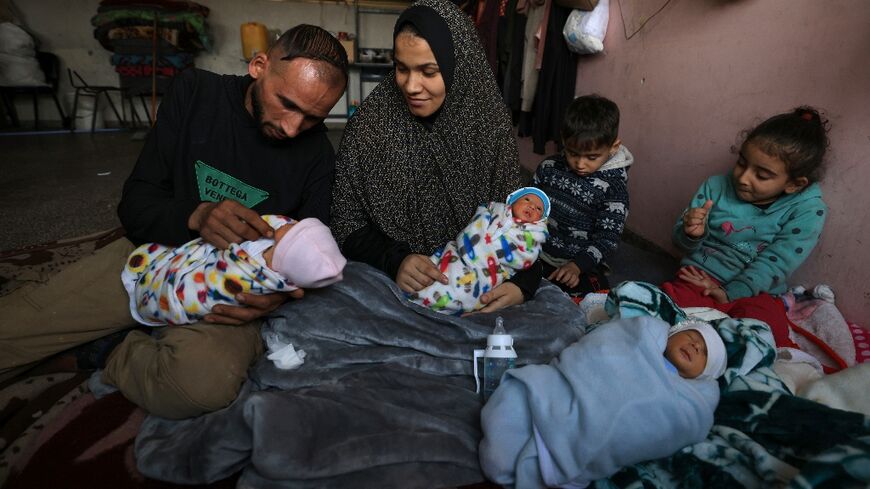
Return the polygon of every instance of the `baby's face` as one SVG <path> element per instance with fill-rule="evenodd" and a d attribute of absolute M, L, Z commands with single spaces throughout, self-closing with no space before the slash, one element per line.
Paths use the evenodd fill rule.
<path fill-rule="evenodd" d="M 520 222 L 526 223 L 539 221 L 543 217 L 544 207 L 543 202 L 540 197 L 533 194 L 526 194 L 521 196 L 518 200 L 513 203 L 511 207 L 514 220 Z"/>
<path fill-rule="evenodd" d="M 677 369 L 681 377 L 688 378 L 696 378 L 704 371 L 707 361 L 707 351 L 706 344 L 702 335 L 696 330 L 684 330 L 673 335 L 668 338 L 665 351 L 665 356 Z"/>
<path fill-rule="evenodd" d="M 295 221 L 284 225 L 275 230 L 274 239 L 276 245 L 287 233 L 296 223 L 298 221 Z"/>

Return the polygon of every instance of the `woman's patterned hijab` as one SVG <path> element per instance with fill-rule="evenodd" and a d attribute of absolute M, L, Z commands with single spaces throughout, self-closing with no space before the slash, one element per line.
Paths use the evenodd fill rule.
<path fill-rule="evenodd" d="M 410 113 L 391 71 L 363 102 L 348 123 L 338 153 L 332 215 L 332 229 L 340 245 L 352 233 L 368 225 L 374 225 L 391 238 L 408 243 L 414 253 L 428 254 L 456 236 L 472 217 L 477 206 L 492 201 L 504 201 L 507 194 L 519 187 L 519 163 L 508 111 L 502 100 L 473 25 L 465 13 L 446 0 L 419 0 L 411 9 L 425 7 L 440 16 L 449 28 L 453 48 L 454 72 L 444 103 L 433 123 L 425 124 Z"/>

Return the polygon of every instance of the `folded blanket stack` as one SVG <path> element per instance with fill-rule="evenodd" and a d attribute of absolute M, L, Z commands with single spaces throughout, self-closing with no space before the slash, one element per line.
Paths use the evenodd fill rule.
<path fill-rule="evenodd" d="M 150 92 L 152 72 L 157 72 L 157 91 L 162 92 L 174 75 L 194 65 L 193 58 L 199 51 L 212 49 L 212 40 L 206 20 L 210 9 L 191 1 L 177 0 L 101 0 L 97 15 L 90 20 L 94 28 L 94 36 L 104 48 L 114 53 L 111 62 L 120 78 L 121 86 L 128 89 L 134 94 Z"/>

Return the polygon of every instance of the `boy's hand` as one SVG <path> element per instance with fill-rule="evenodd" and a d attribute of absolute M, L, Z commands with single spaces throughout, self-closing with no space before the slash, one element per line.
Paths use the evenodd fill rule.
<path fill-rule="evenodd" d="M 569 262 L 555 270 L 546 278 L 549 280 L 561 283 L 570 288 L 576 287 L 579 283 L 582 272 L 574 262 Z"/>
<path fill-rule="evenodd" d="M 696 239 L 702 237 L 705 231 L 708 214 L 713 205 L 713 200 L 707 200 L 701 208 L 692 208 L 687 211 L 683 217 L 683 229 L 685 234 L 690 237 Z"/>
<path fill-rule="evenodd" d="M 702 296 L 709 296 L 714 299 L 717 303 L 722 304 L 727 303 L 728 299 L 726 291 L 713 280 L 705 271 L 692 266 L 681 267 L 678 273 L 678 278 L 703 289 Z"/>

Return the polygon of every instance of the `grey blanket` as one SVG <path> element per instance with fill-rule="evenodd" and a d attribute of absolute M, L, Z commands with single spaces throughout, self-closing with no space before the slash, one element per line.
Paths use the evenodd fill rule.
<path fill-rule="evenodd" d="M 239 398 L 226 409 L 193 419 L 173 421 L 151 416 L 143 424 L 135 444 L 139 471 L 149 477 L 177 483 L 209 483 L 242 471 L 239 487 L 283 487 L 432 488 L 468 484 L 483 480 L 478 461 L 480 397 L 473 392 L 472 349 L 482 348 L 495 323 L 496 314 L 480 314 L 462 318 L 438 314 L 409 302 L 391 280 L 371 267 L 353 262 L 345 268 L 343 281 L 331 287 L 308 292 L 303 300 L 288 303 L 264 324 L 263 334 L 277 333 L 283 341 L 307 352 L 304 366 L 296 370 L 281 371 L 264 358 L 253 368 Z M 545 282 L 532 301 L 499 312 L 515 342 L 519 364 L 545 363 L 583 335 L 586 321 L 574 304 L 556 287 Z"/>

